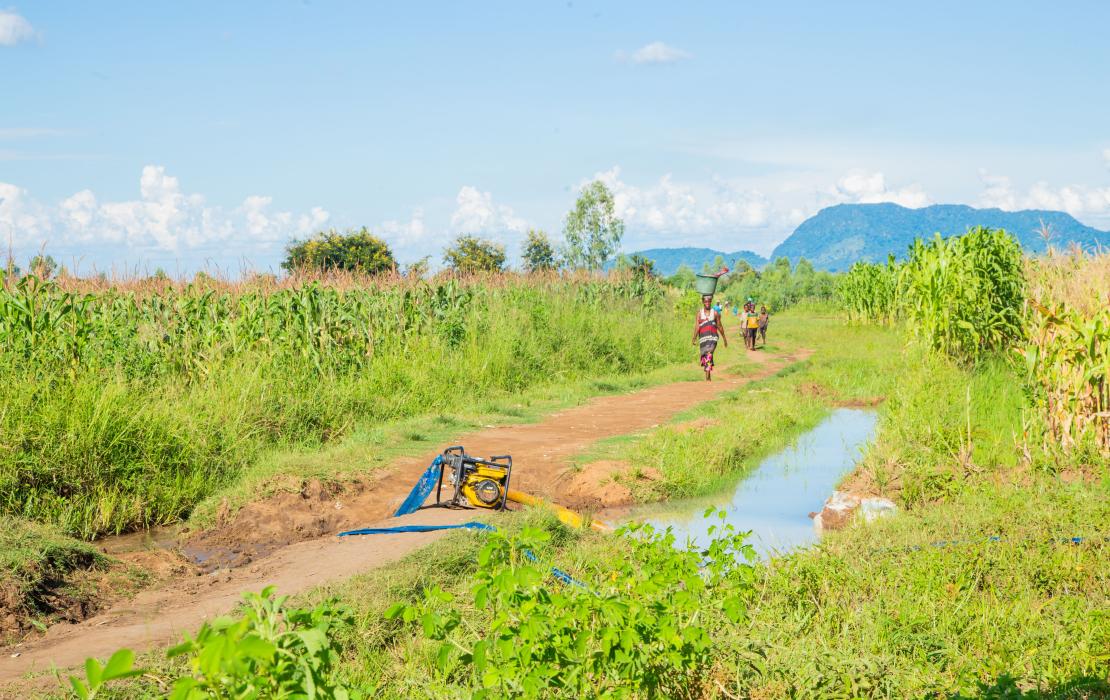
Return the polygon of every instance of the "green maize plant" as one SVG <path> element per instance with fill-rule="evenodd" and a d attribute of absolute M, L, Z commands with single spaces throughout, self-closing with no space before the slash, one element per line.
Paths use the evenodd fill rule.
<path fill-rule="evenodd" d="M 1017 241 L 1004 231 L 978 227 L 961 236 L 944 239 L 938 234 L 928 243 L 918 239 L 911 248 L 909 258 L 899 269 L 899 307 L 912 332 L 932 348 L 958 360 L 974 362 L 986 354 L 1004 351 L 1024 338 L 1023 311 L 1025 287 L 1022 251 Z"/>
<path fill-rule="evenodd" d="M 1030 328 L 1029 341 L 1020 352 L 1025 361 L 1026 381 L 1031 406 L 1039 420 L 1042 447 L 1048 450 L 1059 448 L 1067 452 L 1089 449 L 1105 458 L 1110 456 L 1110 254 L 1088 256 L 1081 249 L 1062 256 L 1050 250 L 1049 257 L 1030 262 L 1031 291 L 1026 317 Z"/>
<path fill-rule="evenodd" d="M 861 261 L 854 264 L 843 276 L 838 287 L 839 300 L 853 321 L 889 324 L 895 321 L 897 314 L 898 284 L 898 267 L 892 255 L 884 266 Z"/>

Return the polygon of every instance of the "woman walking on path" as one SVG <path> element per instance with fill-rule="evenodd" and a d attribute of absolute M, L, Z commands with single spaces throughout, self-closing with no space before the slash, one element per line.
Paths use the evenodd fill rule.
<path fill-rule="evenodd" d="M 726 348 L 728 343 L 720 313 L 712 307 L 712 295 L 702 295 L 702 307 L 699 311 L 696 318 L 692 343 L 699 345 L 700 353 L 700 362 L 705 374 L 706 381 L 711 381 L 711 375 L 714 364 L 714 353 L 718 339 L 723 340 Z"/>
<path fill-rule="evenodd" d="M 758 330 L 760 338 L 762 340 L 762 344 L 765 348 L 766 342 L 766 336 L 769 319 L 769 315 L 765 305 L 761 305 L 761 309 L 758 318 Z"/>

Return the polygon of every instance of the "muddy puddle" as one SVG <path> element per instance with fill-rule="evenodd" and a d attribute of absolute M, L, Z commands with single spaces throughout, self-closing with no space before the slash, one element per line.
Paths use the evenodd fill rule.
<path fill-rule="evenodd" d="M 708 528 L 719 520 L 706 520 L 702 514 L 711 505 L 726 512 L 726 521 L 742 531 L 752 530 L 751 542 L 762 557 L 785 552 L 816 542 L 818 537 L 809 514 L 820 510 L 840 479 L 851 470 L 876 432 L 877 414 L 872 410 L 840 408 L 835 410 L 818 426 L 799 437 L 793 445 L 763 460 L 751 473 L 732 488 L 714 496 L 604 511 L 598 516 L 613 523 L 635 520 L 651 523 L 655 527 L 671 527 L 680 545 L 689 538 L 700 545 L 709 542 Z"/>
<path fill-rule="evenodd" d="M 161 527 L 101 538 L 91 543 L 107 554 L 118 557 L 156 551 L 172 552 L 196 566 L 205 574 L 223 568 L 231 568 L 249 563 L 254 559 L 275 551 L 281 545 L 275 544 L 268 547 L 257 547 L 252 550 L 252 555 L 247 555 L 230 546 L 218 546 L 183 541 L 183 526 L 178 525 Z"/>
<path fill-rule="evenodd" d="M 110 555 L 119 555 L 158 549 L 172 550 L 178 548 L 178 540 L 181 530 L 180 525 L 158 527 L 119 535 L 103 536 L 90 543 Z"/>

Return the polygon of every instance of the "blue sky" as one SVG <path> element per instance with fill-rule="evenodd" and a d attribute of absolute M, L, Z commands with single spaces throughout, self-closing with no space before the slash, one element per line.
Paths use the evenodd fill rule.
<path fill-rule="evenodd" d="M 22 259 L 41 248 L 87 269 L 274 269 L 287 240 L 322 228 L 366 225 L 390 242 L 402 261 L 440 254 L 457 233 L 472 232 L 503 240 L 513 256 L 527 227 L 558 233 L 579 186 L 599 176 L 613 188 L 627 225 L 625 249 L 690 244 L 768 252 L 808 215 L 837 202 L 895 201 L 910 206 L 952 202 L 1007 208 L 1062 208 L 1091 226 L 1110 227 L 1110 2 L 753 3 L 549 2 L 358 3 L 314 1 L 265 3 L 27 2 L 0 8 L 0 236 Z"/>

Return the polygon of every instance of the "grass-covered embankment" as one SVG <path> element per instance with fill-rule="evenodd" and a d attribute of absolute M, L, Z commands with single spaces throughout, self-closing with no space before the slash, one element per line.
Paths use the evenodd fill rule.
<path fill-rule="evenodd" d="M 971 697 L 1020 697 L 1019 692 L 1036 690 L 1046 697 L 1086 697 L 1069 689 L 1089 688 L 1092 698 L 1110 691 L 1110 544 L 1105 539 L 1110 533 L 1110 472 L 1106 464 L 1056 465 L 1026 455 L 1022 429 L 1026 420 L 1019 370 L 997 359 L 968 367 L 910 346 L 880 380 L 884 397 L 878 439 L 849 483 L 853 487 L 894 497 L 905 510 L 896 518 L 828 535 L 817 548 L 770 562 L 761 569 L 748 640 L 731 651 L 739 695 L 831 697 L 930 697 L 961 693 Z M 1087 538 L 1079 546 L 1060 541 L 1075 536 Z"/>
<path fill-rule="evenodd" d="M 54 527 L 32 523 L 13 517 L 0 515 L 0 643 L 8 642 L 34 627 L 44 628 L 46 624 L 62 619 L 80 620 L 98 597 L 94 579 L 109 567 L 110 560 L 93 547 L 61 534 Z"/>
<path fill-rule="evenodd" d="M 178 520 L 208 494 L 231 483 L 268 450 L 319 446 L 356 429 L 414 416 L 470 412 L 470 406 L 525 390 L 611 375 L 640 373 L 688 358 L 687 320 L 675 310 L 675 298 L 654 282 L 634 279 L 519 278 L 508 276 L 469 281 L 321 284 L 269 286 L 263 281 L 239 285 L 121 287 L 98 290 L 68 289 L 30 278 L 5 282 L 0 295 L 0 381 L 6 388 L 0 399 L 0 510 L 60 527 L 82 537 Z"/>

